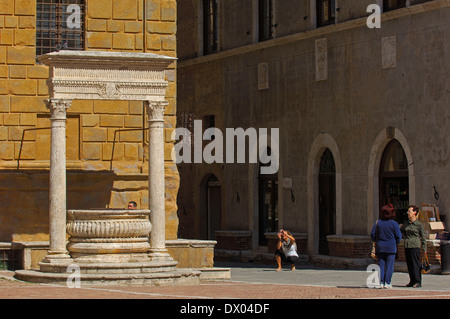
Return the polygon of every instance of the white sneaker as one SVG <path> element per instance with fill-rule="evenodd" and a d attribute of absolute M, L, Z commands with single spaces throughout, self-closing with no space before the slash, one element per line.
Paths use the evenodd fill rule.
<path fill-rule="evenodd" d="M 392 288 L 392 284 L 384 284 L 384 288 L 387 289 L 391 289 Z"/>

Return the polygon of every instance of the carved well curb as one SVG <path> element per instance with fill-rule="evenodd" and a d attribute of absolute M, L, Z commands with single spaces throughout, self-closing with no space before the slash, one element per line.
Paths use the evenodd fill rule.
<path fill-rule="evenodd" d="M 87 262 L 119 262 L 134 260 L 148 260 L 147 252 L 150 250 L 149 235 L 152 227 L 149 218 L 150 210 L 106 210 L 98 209 L 96 210 L 69 210 L 67 213 L 67 232 L 70 236 L 67 248 L 75 260 Z"/>

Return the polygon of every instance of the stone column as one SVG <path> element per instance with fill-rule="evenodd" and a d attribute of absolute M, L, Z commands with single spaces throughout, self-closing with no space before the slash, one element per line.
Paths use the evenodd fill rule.
<path fill-rule="evenodd" d="M 164 114 L 165 106 L 169 103 L 166 101 L 147 101 L 149 132 L 149 157 L 148 161 L 149 185 L 149 194 L 148 198 L 150 214 L 150 219 L 152 226 L 152 230 L 150 234 L 150 244 L 149 257 L 153 260 L 172 260 L 166 249 L 165 242 L 165 185 L 164 181 L 165 177 L 164 168 Z"/>
<path fill-rule="evenodd" d="M 58 263 L 71 260 L 66 247 L 66 112 L 71 104 L 72 100 L 56 99 L 50 99 L 47 103 L 47 107 L 50 111 L 51 129 L 50 169 L 49 188 L 49 229 L 50 245 L 48 254 L 43 261 L 50 263 Z"/>

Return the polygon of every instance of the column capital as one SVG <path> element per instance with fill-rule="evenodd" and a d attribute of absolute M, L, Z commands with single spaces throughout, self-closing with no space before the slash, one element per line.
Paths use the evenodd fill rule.
<path fill-rule="evenodd" d="M 165 100 L 160 101 L 148 100 L 150 101 L 146 101 L 148 109 L 148 121 L 151 122 L 157 122 L 164 121 L 164 114 L 165 108 L 169 103 L 169 102 Z"/>
<path fill-rule="evenodd" d="M 66 120 L 66 116 L 67 110 L 71 106 L 72 102 L 72 100 L 64 99 L 50 99 L 45 101 L 46 102 L 46 106 L 50 111 L 50 119 L 53 120 Z"/>

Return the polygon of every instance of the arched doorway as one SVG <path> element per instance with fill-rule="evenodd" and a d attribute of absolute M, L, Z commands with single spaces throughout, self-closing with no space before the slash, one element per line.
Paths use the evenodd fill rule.
<path fill-rule="evenodd" d="M 311 255 L 319 254 L 320 230 L 319 187 L 319 177 L 322 166 L 322 174 L 326 174 L 327 170 L 332 175 L 334 174 L 335 185 L 330 185 L 334 191 L 322 192 L 334 194 L 334 201 L 331 202 L 334 204 L 333 221 L 333 231 L 327 231 L 331 234 L 342 235 L 342 229 L 342 165 L 340 151 L 333 137 L 326 132 L 317 136 L 312 145 L 310 150 L 308 159 L 307 192 L 308 230 L 308 253 Z M 325 164 L 325 158 L 333 159 L 334 167 L 329 164 L 330 169 L 324 169 L 328 165 L 321 164 L 323 155 Z"/>
<path fill-rule="evenodd" d="M 201 239 L 206 239 L 211 240 L 215 239 L 215 230 L 221 230 L 222 209 L 221 190 L 221 186 L 216 176 L 212 174 L 206 176 L 203 180 L 201 196 L 202 207 L 200 216 L 199 225 L 199 234 Z"/>
<path fill-rule="evenodd" d="M 402 223 L 408 219 L 406 214 L 409 203 L 409 192 L 408 161 L 406 155 L 402 146 L 397 139 L 392 139 L 386 147 L 381 158 L 379 179 L 380 193 L 380 208 L 389 203 L 393 204 L 397 214 L 396 218 L 397 222 Z"/>
<path fill-rule="evenodd" d="M 327 236 L 328 235 L 336 233 L 336 171 L 334 158 L 332 152 L 327 148 L 323 153 L 321 157 L 319 171 L 319 254 L 324 255 L 329 255 Z"/>

